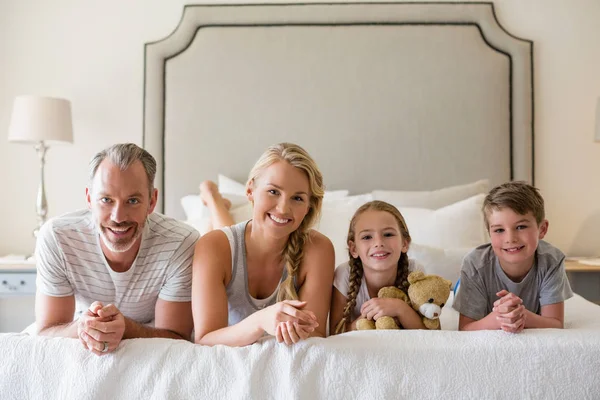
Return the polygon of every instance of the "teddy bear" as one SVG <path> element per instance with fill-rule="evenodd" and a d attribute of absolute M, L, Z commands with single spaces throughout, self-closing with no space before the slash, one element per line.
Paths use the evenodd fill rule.
<path fill-rule="evenodd" d="M 425 327 L 432 330 L 438 330 L 441 328 L 439 318 L 442 308 L 450 295 L 451 282 L 437 275 L 425 275 L 423 272 L 417 271 L 409 274 L 408 279 L 409 284 L 408 291 L 408 295 L 399 288 L 393 286 L 381 288 L 378 294 L 378 298 L 397 298 L 403 300 L 422 316 Z M 389 316 L 383 316 L 374 321 L 362 318 L 358 320 L 356 326 L 358 330 L 387 329 L 400 329 L 394 318 Z"/>
<path fill-rule="evenodd" d="M 441 327 L 439 318 L 443 307 L 449 296 L 452 283 L 449 281 L 437 275 L 427 275 L 420 271 L 416 271 L 409 274 L 408 279 L 409 284 L 408 293 L 412 308 L 420 314 L 426 328 L 432 330 L 439 330 Z"/>
<path fill-rule="evenodd" d="M 400 329 L 394 318 L 389 316 L 382 316 L 375 321 L 363 318 L 359 319 L 356 324 L 357 330 L 388 329 Z M 398 288 L 393 286 L 380 288 L 377 298 L 394 298 L 401 299 L 410 305 L 410 300 L 405 292 Z"/>

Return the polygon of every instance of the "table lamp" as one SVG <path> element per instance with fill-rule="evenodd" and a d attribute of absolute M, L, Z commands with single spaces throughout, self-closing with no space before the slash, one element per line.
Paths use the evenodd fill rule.
<path fill-rule="evenodd" d="M 73 136 L 71 106 L 68 100 L 50 97 L 32 96 L 19 96 L 15 98 L 9 129 L 9 142 L 33 144 L 38 154 L 40 161 L 40 182 L 38 190 L 36 206 L 37 210 L 38 226 L 34 231 L 34 237 L 37 235 L 47 216 L 47 205 L 44 182 L 44 174 L 45 156 L 49 145 L 62 142 L 73 143 Z"/>

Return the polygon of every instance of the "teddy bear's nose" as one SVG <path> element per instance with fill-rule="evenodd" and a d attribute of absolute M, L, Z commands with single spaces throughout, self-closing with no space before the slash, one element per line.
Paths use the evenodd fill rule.
<path fill-rule="evenodd" d="M 438 317 L 439 315 L 436 311 L 434 314 L 435 317 Z"/>

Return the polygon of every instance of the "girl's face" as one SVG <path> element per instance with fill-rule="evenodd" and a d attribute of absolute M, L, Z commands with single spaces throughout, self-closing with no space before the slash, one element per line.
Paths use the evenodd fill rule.
<path fill-rule="evenodd" d="M 303 171 L 284 161 L 278 161 L 266 168 L 247 188 L 248 199 L 254 204 L 253 213 L 253 223 L 261 227 L 272 236 L 279 238 L 287 236 L 298 228 L 309 211 L 310 195 L 309 180 Z"/>
<path fill-rule="evenodd" d="M 358 217 L 355 224 L 355 242 L 349 241 L 349 247 L 352 257 L 356 258 L 360 257 L 364 268 L 368 268 L 379 271 L 384 271 L 392 268 L 396 268 L 401 254 L 408 251 L 409 244 L 402 236 L 398 222 L 392 214 L 384 211 L 371 210 L 367 210 Z"/>

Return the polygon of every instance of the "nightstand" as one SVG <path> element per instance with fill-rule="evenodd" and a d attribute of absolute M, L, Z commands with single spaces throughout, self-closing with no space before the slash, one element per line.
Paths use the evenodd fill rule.
<path fill-rule="evenodd" d="M 18 332 L 25 328 L 30 324 L 35 321 L 35 293 L 36 267 L 34 262 L 22 260 L 6 259 L 0 258 L 0 332 Z"/>
<path fill-rule="evenodd" d="M 571 259 L 567 258 L 565 261 L 565 269 L 573 291 L 576 292 L 591 301 L 600 304 L 600 264 L 600 259 L 572 258 Z M 589 260 L 590 264 L 584 263 Z"/>

